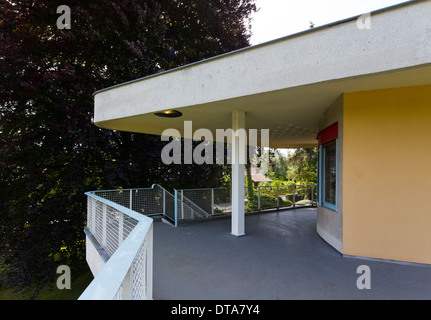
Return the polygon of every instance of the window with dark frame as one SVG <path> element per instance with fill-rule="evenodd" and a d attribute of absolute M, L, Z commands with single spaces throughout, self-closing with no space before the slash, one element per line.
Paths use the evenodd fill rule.
<path fill-rule="evenodd" d="M 337 167 L 338 137 L 338 121 L 320 130 L 316 138 L 319 146 L 318 157 L 318 202 L 319 206 L 322 206 L 337 212 Z"/>
<path fill-rule="evenodd" d="M 336 141 L 334 140 L 322 146 L 324 151 L 324 160 L 323 158 L 324 166 L 324 182 L 323 180 L 324 186 L 324 202 L 335 205 L 336 203 L 336 155 L 337 157 L 336 150 Z"/>

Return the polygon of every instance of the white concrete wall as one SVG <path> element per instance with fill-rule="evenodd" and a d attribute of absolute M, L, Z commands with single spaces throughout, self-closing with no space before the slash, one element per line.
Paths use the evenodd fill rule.
<path fill-rule="evenodd" d="M 89 267 L 94 277 L 96 277 L 105 264 L 108 259 L 107 255 L 101 247 L 95 241 L 90 232 L 86 232 L 86 260 Z"/>

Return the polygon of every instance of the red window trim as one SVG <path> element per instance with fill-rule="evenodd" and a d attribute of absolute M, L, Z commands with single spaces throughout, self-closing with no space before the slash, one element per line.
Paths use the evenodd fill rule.
<path fill-rule="evenodd" d="M 338 122 L 337 122 L 333 124 L 324 129 L 319 132 L 316 138 L 318 141 L 318 145 L 321 145 L 332 140 L 334 140 L 338 138 Z"/>

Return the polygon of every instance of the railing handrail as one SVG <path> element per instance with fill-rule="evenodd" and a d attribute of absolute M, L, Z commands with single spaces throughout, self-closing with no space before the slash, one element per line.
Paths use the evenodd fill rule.
<path fill-rule="evenodd" d="M 285 187 L 296 186 L 317 186 L 317 184 L 313 184 L 307 183 L 309 184 L 296 184 L 278 185 L 266 185 L 252 186 L 253 188 L 264 187 L 282 187 L 287 186 Z M 216 188 L 199 188 L 181 189 L 177 189 L 177 191 L 188 191 L 207 190 L 213 189 L 216 190 L 229 190 L 232 188 L 230 187 L 220 187 Z M 247 188 L 249 187 L 245 185 L 244 187 Z"/>
<path fill-rule="evenodd" d="M 187 189 L 189 188 L 185 189 L 177 189 L 177 191 L 191 191 L 200 190 L 215 189 L 213 190 L 222 189 L 230 189 L 230 187 L 220 187 L 216 188 L 193 188 Z"/>
<path fill-rule="evenodd" d="M 92 198 L 101 202 L 125 214 L 138 221 L 144 220 L 143 219 L 143 217 L 148 218 L 144 215 L 140 214 L 137 212 L 131 209 L 121 205 L 108 199 L 98 196 L 92 193 L 97 191 L 90 191 L 85 193 L 85 195 L 92 197 Z M 110 190 L 98 190 L 101 191 L 112 191 Z M 140 188 L 143 189 L 150 189 L 148 188 Z M 128 189 L 131 190 L 138 190 L 136 189 Z M 114 191 L 119 191 L 117 190 L 111 190 Z M 148 219 L 152 221 L 149 217 Z M 120 189 L 123 190 L 125 189 Z"/>
<path fill-rule="evenodd" d="M 317 186 L 317 184 L 286 184 L 284 185 L 261 185 L 254 187 L 256 186 L 252 186 L 255 188 L 260 187 L 284 187 L 301 186 Z M 248 187 L 246 186 L 245 186 L 246 188 Z"/>
<path fill-rule="evenodd" d="M 154 189 L 154 186 L 156 186 L 163 190 L 170 195 L 174 197 L 174 195 L 169 191 L 165 188 L 158 184 L 154 184 L 151 186 L 152 187 L 147 189 Z M 131 190 L 135 190 L 137 189 L 133 189 Z"/>
<path fill-rule="evenodd" d="M 114 192 L 136 190 L 146 190 L 153 189 L 152 187 L 150 188 L 129 188 L 125 189 L 121 188 L 114 189 L 100 190 L 95 190 L 86 192 L 85 194 L 89 193 L 100 192 Z"/>
<path fill-rule="evenodd" d="M 313 183 L 288 183 L 290 184 L 276 185 L 267 185 L 249 186 L 245 185 L 244 188 L 247 195 L 250 187 L 251 187 L 255 193 L 258 202 L 253 204 L 254 199 L 247 198 L 251 206 L 247 212 L 252 213 L 270 210 L 277 210 L 289 208 L 294 208 L 298 206 L 313 206 L 317 203 L 315 194 L 314 194 L 317 189 L 317 184 Z M 230 212 L 226 211 L 227 207 L 216 204 L 214 191 L 221 190 L 225 190 L 227 191 L 231 189 L 230 187 L 226 187 L 222 188 L 202 188 L 180 189 L 176 191 L 183 194 L 187 191 L 195 192 L 211 190 L 210 205 L 212 210 L 210 217 L 221 214 L 224 215 Z M 270 196 L 275 196 L 275 199 L 267 199 L 262 205 L 262 197 L 267 195 L 268 191 L 271 192 Z M 200 203 L 198 198 L 197 201 L 190 199 L 196 197 L 191 197 L 187 200 L 200 208 L 197 203 Z M 292 200 L 281 198 L 285 196 L 293 196 Z M 311 191 L 311 198 L 301 199 L 305 196 L 308 197 Z M 307 200 L 308 202 L 299 204 L 302 200 Z M 291 203 L 286 205 L 283 201 L 288 201 Z M 257 211 L 252 208 L 257 206 Z M 276 201 L 273 204 L 272 201 Z"/>
<path fill-rule="evenodd" d="M 136 226 L 131 231 L 118 248 L 109 259 L 94 279 L 81 295 L 78 300 L 112 300 L 116 295 L 128 273 L 135 258 L 141 246 L 152 226 L 153 220 L 130 209 L 111 201 L 96 195 L 91 192 L 84 193 L 90 197 L 115 209 L 132 218 L 138 222 Z"/>

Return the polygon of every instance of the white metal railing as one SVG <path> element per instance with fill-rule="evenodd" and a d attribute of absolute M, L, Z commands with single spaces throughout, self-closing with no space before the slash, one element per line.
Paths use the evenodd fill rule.
<path fill-rule="evenodd" d="M 153 187 L 149 188 L 118 189 L 108 190 L 102 190 L 92 191 L 91 194 L 93 194 L 121 205 L 134 211 L 149 216 L 160 215 L 165 213 L 165 189 L 154 184 Z"/>
<path fill-rule="evenodd" d="M 245 187 L 245 206 L 246 212 L 254 212 L 274 209 L 291 208 L 301 206 L 313 206 L 317 205 L 317 185 L 313 184 L 292 184 L 288 185 L 268 186 L 259 186 Z M 178 222 L 220 215 L 226 215 L 231 214 L 232 205 L 231 202 L 231 188 L 201 188 L 199 189 L 186 189 L 176 190 L 176 197 L 179 204 L 177 210 L 177 220 Z M 188 207 L 184 206 L 189 203 L 193 203 Z"/>
<path fill-rule="evenodd" d="M 185 189 L 181 190 L 175 190 L 175 197 L 177 205 L 176 223 L 183 221 L 206 218 L 211 215 L 211 203 L 209 199 L 206 199 L 208 192 L 211 192 L 211 189 Z"/>
<path fill-rule="evenodd" d="M 179 222 L 230 214 L 231 210 L 231 190 L 227 188 L 214 188 L 174 190 L 174 195 L 156 183 L 150 188 L 124 189 L 106 190 L 87 192 L 87 260 L 96 277 L 78 299 L 83 300 L 142 299 L 152 299 L 153 237 L 153 221 L 150 217 L 160 215 L 168 219 L 176 226 Z M 316 205 L 317 191 L 317 186 L 313 184 L 301 185 L 268 186 L 246 187 L 245 193 L 247 200 L 246 211 L 251 212 L 272 209 L 276 209 L 307 205 Z"/>
<path fill-rule="evenodd" d="M 300 206 L 317 206 L 317 184 L 287 184 L 289 185 L 265 186 L 261 186 L 245 187 L 245 193 L 247 200 L 246 211 L 250 212 L 274 209 L 287 208 L 292 208 Z"/>
<path fill-rule="evenodd" d="M 88 201 L 87 206 L 87 236 L 92 237 L 91 241 L 100 246 L 108 258 L 105 264 L 97 273 L 94 279 L 78 299 L 81 300 L 148 300 L 152 299 L 153 239 L 153 219 L 138 213 L 131 209 L 107 199 L 108 190 L 104 197 L 98 196 L 103 192 L 90 192 L 86 193 Z M 118 194 L 118 190 L 112 190 L 111 195 Z M 87 256 L 87 261 L 98 258 L 93 258 Z M 87 249 L 89 245 L 87 240 Z"/>
<path fill-rule="evenodd" d="M 149 218 L 158 215 L 169 219 L 175 226 L 181 222 L 221 215 L 231 214 L 231 190 L 227 188 L 214 188 L 174 190 L 173 194 L 155 183 L 151 188 L 121 189 L 94 191 L 86 193 L 88 201 L 87 208 L 87 250 L 91 242 L 94 248 L 92 254 L 100 256 L 98 261 L 91 258 L 94 265 L 100 264 L 95 268 L 96 277 L 79 299 L 83 300 L 92 299 L 152 299 L 153 220 Z M 316 205 L 317 193 L 317 186 L 313 184 L 305 185 L 292 185 L 245 187 L 246 212 L 251 212 L 308 205 Z"/>

